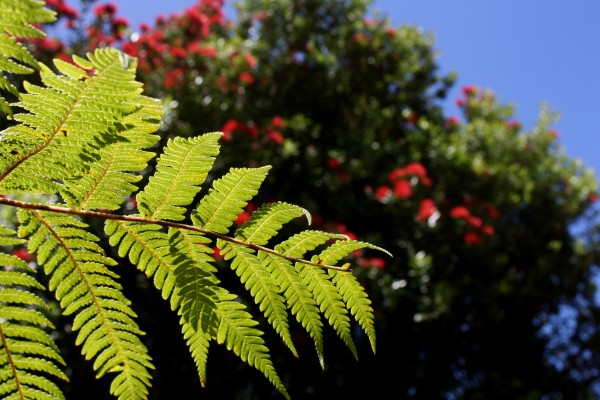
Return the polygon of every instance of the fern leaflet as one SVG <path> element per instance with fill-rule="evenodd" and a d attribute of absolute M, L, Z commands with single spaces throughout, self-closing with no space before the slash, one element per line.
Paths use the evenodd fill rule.
<path fill-rule="evenodd" d="M 69 380 L 62 370 L 65 364 L 57 347 L 47 332 L 39 326 L 54 327 L 42 311 L 49 309 L 45 301 L 36 294 L 33 290 L 45 288 L 34 278 L 32 268 L 24 261 L 12 255 L 0 253 L 0 334 L 0 341 L 2 348 L 0 352 L 0 397 L 5 398 L 39 398 L 44 397 L 56 399 L 63 398 L 61 391 L 48 376 L 53 376 L 63 380 Z M 16 232 L 0 225 L 0 245 L 15 245 L 25 241 L 15 238 Z M 45 374 L 38 373 L 43 367 Z"/>
<path fill-rule="evenodd" d="M 37 254 L 38 263 L 44 266 L 44 270 L 50 277 L 49 288 L 54 291 L 66 315 L 75 314 L 72 327 L 73 331 L 79 331 L 76 341 L 76 345 L 82 345 L 82 354 L 88 359 L 96 358 L 93 366 L 99 378 L 107 373 L 117 373 L 111 385 L 111 393 L 122 399 L 145 398 L 150 384 L 150 374 L 148 370 L 153 368 L 145 347 L 138 337 L 142 334 L 134 320 L 135 316 L 115 279 L 118 276 L 107 267 L 116 265 L 115 261 L 105 256 L 101 247 L 95 243 L 99 240 L 86 230 L 87 225 L 71 216 L 46 212 L 22 210 L 19 213 L 19 235 L 28 238 L 28 250 Z"/>
<path fill-rule="evenodd" d="M 33 72 L 33 68 L 39 68 L 38 63 L 25 47 L 18 42 L 16 38 L 37 38 L 44 37 L 45 33 L 31 24 L 50 22 L 55 19 L 55 13 L 45 8 L 42 2 L 31 0 L 0 0 L 0 89 L 7 91 L 19 98 L 19 92 L 4 73 L 19 74 L 28 74 Z M 12 114 L 12 110 L 8 102 L 4 97 L 0 95 L 0 110 L 10 117 Z"/>

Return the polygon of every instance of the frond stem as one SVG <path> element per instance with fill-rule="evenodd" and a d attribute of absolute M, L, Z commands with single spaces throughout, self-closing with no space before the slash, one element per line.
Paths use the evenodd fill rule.
<path fill-rule="evenodd" d="M 2 326 L 0 323 L 0 339 L 7 355 L 8 361 L 11 367 L 19 395 L 20 399 L 25 399 L 22 389 L 19 377 L 18 376 L 16 367 L 10 350 L 6 341 L 6 337 L 2 328 Z"/>
<path fill-rule="evenodd" d="M 49 211 L 59 213 L 111 220 L 138 223 L 154 224 L 161 226 L 188 230 L 198 232 L 210 237 L 241 245 L 246 246 L 255 250 L 266 252 L 290 261 L 312 266 L 340 271 L 349 271 L 349 265 L 346 264 L 341 267 L 317 263 L 295 257 L 287 256 L 267 247 L 245 242 L 222 234 L 190 225 L 163 220 L 151 219 L 139 216 L 119 215 L 105 212 L 81 210 L 77 210 L 64 207 L 26 202 L 0 197 L 0 204 L 32 210 Z"/>

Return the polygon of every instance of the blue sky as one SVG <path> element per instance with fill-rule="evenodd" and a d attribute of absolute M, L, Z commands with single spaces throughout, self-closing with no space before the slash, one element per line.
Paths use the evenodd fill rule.
<path fill-rule="evenodd" d="M 559 141 L 569 156 L 580 159 L 600 174 L 600 124 L 594 119 L 600 115 L 600 0 L 581 0 L 574 2 L 563 0 L 490 0 L 486 1 L 464 0 L 374 0 L 372 7 L 390 18 L 394 26 L 405 24 L 416 25 L 435 36 L 434 48 L 439 54 L 438 63 L 442 72 L 456 71 L 458 81 L 447 102 L 448 115 L 459 114 L 453 102 L 459 95 L 460 87 L 469 84 L 492 90 L 502 102 L 516 106 L 516 118 L 521 121 L 525 129 L 530 129 L 537 118 L 541 105 L 545 103 L 560 114 L 560 120 L 554 125 L 560 134 Z M 196 0 L 118 0 L 119 14 L 126 17 L 136 26 L 141 22 L 152 22 L 159 13 L 166 15 L 184 10 Z"/>

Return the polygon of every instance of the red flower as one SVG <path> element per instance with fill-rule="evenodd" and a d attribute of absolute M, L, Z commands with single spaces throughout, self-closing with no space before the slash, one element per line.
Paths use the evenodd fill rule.
<path fill-rule="evenodd" d="M 335 158 L 330 158 L 327 160 L 327 164 L 328 168 L 333 169 L 337 169 L 341 167 L 341 165 L 340 161 Z"/>
<path fill-rule="evenodd" d="M 246 126 L 244 129 L 245 131 L 248 136 L 255 138 L 259 136 L 259 131 L 257 127 L 253 125 L 249 126 Z"/>
<path fill-rule="evenodd" d="M 456 206 L 450 210 L 450 216 L 453 218 L 466 218 L 470 217 L 470 213 L 468 209 L 466 207 L 462 206 Z"/>
<path fill-rule="evenodd" d="M 470 232 L 463 234 L 463 239 L 466 244 L 475 245 L 480 243 L 481 241 L 481 239 L 479 235 L 475 233 L 471 232 Z"/>
<path fill-rule="evenodd" d="M 249 220 L 250 216 L 250 213 L 246 211 L 244 211 L 238 215 L 236 220 L 234 222 L 235 225 L 240 225 L 245 222 Z"/>
<path fill-rule="evenodd" d="M 179 59 L 185 59 L 187 54 L 186 53 L 185 49 L 184 49 L 180 47 L 172 47 L 170 50 L 170 54 L 175 57 Z"/>
<path fill-rule="evenodd" d="M 222 131 L 224 135 L 223 139 L 226 141 L 230 140 L 232 132 L 236 131 L 242 128 L 242 124 L 237 121 L 238 120 L 231 119 L 227 121 L 226 121 L 221 130 Z"/>
<path fill-rule="evenodd" d="M 213 252 L 212 257 L 217 260 L 223 259 L 223 257 L 221 253 L 220 248 L 216 246 L 213 247 Z"/>
<path fill-rule="evenodd" d="M 169 71 L 165 74 L 164 82 L 163 83 L 164 87 L 168 89 L 180 86 L 183 82 L 182 77 L 183 79 L 184 69 L 182 68 L 176 68 Z"/>
<path fill-rule="evenodd" d="M 419 211 L 418 212 L 417 217 L 418 221 L 422 222 L 426 220 L 434 214 L 437 210 L 435 206 L 435 204 L 433 200 L 429 198 L 425 199 L 423 199 L 420 203 Z"/>
<path fill-rule="evenodd" d="M 466 217 L 466 222 L 470 225 L 476 228 L 480 228 L 483 224 L 483 222 L 480 218 L 473 216 L 470 216 Z"/>
<path fill-rule="evenodd" d="M 284 138 L 282 134 L 279 132 L 274 130 L 270 130 L 267 137 L 269 141 L 270 141 L 277 144 L 281 144 L 284 142 Z"/>
<path fill-rule="evenodd" d="M 243 72 L 239 74 L 238 78 L 242 83 L 249 84 L 249 85 L 255 82 L 255 77 L 249 73 L 247 72 Z"/>
<path fill-rule="evenodd" d="M 459 125 L 459 121 L 458 117 L 454 116 L 452 116 L 446 120 L 446 126 L 447 128 L 451 128 L 455 127 Z"/>
<path fill-rule="evenodd" d="M 359 266 L 362 268 L 372 268 L 383 269 L 385 266 L 385 261 L 383 258 L 377 257 L 372 257 L 370 258 L 361 258 L 359 262 Z"/>
<path fill-rule="evenodd" d="M 599 197 L 598 194 L 594 193 L 591 193 L 587 198 L 588 202 L 593 203 L 597 201 Z"/>
<path fill-rule="evenodd" d="M 279 128 L 277 129 L 283 128 L 284 123 L 283 118 L 279 116 L 274 116 L 271 121 L 271 125 L 275 128 Z"/>
<path fill-rule="evenodd" d="M 17 257 L 26 262 L 30 262 L 33 261 L 33 255 L 30 253 L 24 248 L 20 248 L 15 250 L 12 252 L 12 255 Z"/>
<path fill-rule="evenodd" d="M 400 180 L 394 183 L 394 194 L 399 198 L 407 198 L 411 196 L 412 194 L 412 188 L 410 182 L 405 180 Z"/>
<path fill-rule="evenodd" d="M 247 54 L 243 56 L 248 66 L 252 69 L 254 69 L 256 66 L 257 62 L 256 58 L 253 55 Z"/>
<path fill-rule="evenodd" d="M 472 96 L 478 93 L 479 89 L 476 86 L 472 85 L 464 85 L 462 89 L 462 93 L 466 96 Z"/>
<path fill-rule="evenodd" d="M 500 214 L 493 206 L 493 205 L 489 203 L 485 203 L 484 206 L 488 215 L 493 219 L 495 219 L 499 218 Z"/>
<path fill-rule="evenodd" d="M 490 236 L 494 235 L 495 231 L 494 227 L 489 225 L 485 225 L 481 228 L 481 232 L 486 235 Z"/>
<path fill-rule="evenodd" d="M 377 200 L 381 203 L 385 203 L 389 201 L 392 195 L 392 190 L 387 186 L 380 186 L 375 192 L 375 196 Z"/>
<path fill-rule="evenodd" d="M 116 12 L 117 11 L 117 7 L 115 3 L 111 2 L 103 5 L 98 5 L 98 6 L 94 8 L 94 12 L 95 16 L 99 18 L 104 16 L 105 14 L 108 18 L 109 17 L 113 16 Z"/>

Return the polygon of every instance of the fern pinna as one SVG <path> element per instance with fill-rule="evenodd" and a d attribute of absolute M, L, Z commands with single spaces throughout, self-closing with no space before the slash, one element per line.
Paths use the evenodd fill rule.
<path fill-rule="evenodd" d="M 18 209 L 17 218 L 4 220 L 0 226 L 0 261 L 0 339 L 4 351 L 0 354 L 0 396 L 5 399 L 63 398 L 60 381 L 68 379 L 60 352 L 49 333 L 53 323 L 44 313 L 49 293 L 58 300 L 62 314 L 72 318 L 72 328 L 77 334 L 75 342 L 98 376 L 111 375 L 110 394 L 120 399 L 148 399 L 154 367 L 136 321 L 135 306 L 125 296 L 119 281 L 119 261 L 110 257 L 101 245 L 103 239 L 89 226 L 92 219 L 105 220 L 104 233 L 116 252 L 143 272 L 179 316 L 182 333 L 198 371 L 201 384 L 206 385 L 208 354 L 211 342 L 221 344 L 261 372 L 285 398 L 289 396 L 272 363 L 261 325 L 242 300 L 221 283 L 214 253 L 217 248 L 273 329 L 296 357 L 289 319 L 292 315 L 313 339 L 321 365 L 323 361 L 323 320 L 327 322 L 357 357 L 351 331 L 353 320 L 365 331 L 375 352 L 374 319 L 370 301 L 347 265 L 335 265 L 357 249 L 378 247 L 325 231 L 303 230 L 281 241 L 282 227 L 298 217 L 306 217 L 310 225 L 310 214 L 300 207 L 283 202 L 268 203 L 258 208 L 244 224 L 236 228 L 234 221 L 256 195 L 270 168 L 233 168 L 222 177 L 209 176 L 220 149 L 218 132 L 187 138 L 171 137 L 153 166 L 154 173 L 140 191 L 137 186 L 153 157 L 162 110 L 160 101 L 143 96 L 141 84 L 135 81 L 136 60 L 112 48 L 99 49 L 83 58 L 74 56 L 71 63 L 55 59 L 53 66 L 38 65 L 14 38 L 40 32 L 26 23 L 47 21 L 48 15 L 37 1 L 0 0 L 3 18 L 0 22 L 0 69 L 3 73 L 28 72 L 23 63 L 39 68 L 41 86 L 24 83 L 25 92 L 16 94 L 5 75 L 0 75 L 0 87 L 11 91 L 19 100 L 11 104 L 4 99 L 0 108 L 16 122 L 0 133 L 0 204 Z M 29 263 L 9 253 L 18 245 L 37 257 Z M 116 214 L 135 192 L 136 214 Z M 209 177 L 213 185 L 203 188 Z"/>

